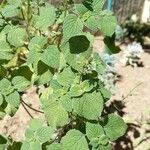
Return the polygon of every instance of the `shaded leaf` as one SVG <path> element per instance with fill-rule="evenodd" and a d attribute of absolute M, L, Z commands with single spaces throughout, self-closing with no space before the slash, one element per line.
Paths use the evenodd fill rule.
<path fill-rule="evenodd" d="M 115 35 L 114 35 L 111 37 L 106 36 L 104 39 L 105 47 L 105 49 L 108 53 L 113 54 L 119 53 L 121 50 L 118 46 L 115 45 Z"/>
<path fill-rule="evenodd" d="M 73 54 L 78 54 L 88 50 L 89 46 L 90 46 L 90 42 L 87 38 L 87 37 L 83 35 L 78 35 L 80 36 L 75 36 L 70 38 L 69 40 L 70 52 Z"/>

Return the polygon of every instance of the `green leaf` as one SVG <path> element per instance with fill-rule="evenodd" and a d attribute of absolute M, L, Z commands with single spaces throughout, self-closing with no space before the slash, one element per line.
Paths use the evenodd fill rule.
<path fill-rule="evenodd" d="M 69 94 L 71 97 L 75 97 L 80 96 L 84 93 L 84 91 L 81 86 L 82 85 L 77 85 L 79 84 L 72 86 L 69 92 Z"/>
<path fill-rule="evenodd" d="M 85 138 L 85 137 L 86 136 L 79 131 L 74 129 L 72 130 L 71 130 L 68 132 L 67 133 L 62 139 L 61 141 L 62 145 L 62 150 L 89 150 L 87 142 Z"/>
<path fill-rule="evenodd" d="M 54 127 L 61 126 L 65 125 L 68 121 L 68 116 L 67 112 L 57 101 L 51 100 L 50 101 L 46 100 L 42 100 L 42 107 L 44 111 L 44 113 L 50 126 L 56 128 Z"/>
<path fill-rule="evenodd" d="M 59 70 L 61 70 L 67 66 L 65 57 L 63 53 L 60 53 L 60 63 Z"/>
<path fill-rule="evenodd" d="M 0 120 L 4 118 L 6 114 L 4 111 L 1 111 L 1 106 L 0 109 Z"/>
<path fill-rule="evenodd" d="M 94 14 L 99 14 L 100 12 L 101 10 L 102 12 L 102 9 L 106 1 L 107 0 L 93 0 L 93 8 Z"/>
<path fill-rule="evenodd" d="M 0 60 L 10 60 L 13 56 L 12 51 L 9 45 L 6 40 L 6 36 L 2 31 L 0 34 Z"/>
<path fill-rule="evenodd" d="M 46 127 L 42 127 L 37 130 L 35 134 L 36 138 L 36 140 L 37 138 L 40 143 L 44 143 L 50 140 L 51 137 L 54 131 L 52 128 L 48 127 L 44 126 Z"/>
<path fill-rule="evenodd" d="M 104 145 L 104 146 L 108 144 L 109 142 L 109 138 L 104 134 L 100 136 L 99 139 L 99 143 L 100 145 Z"/>
<path fill-rule="evenodd" d="M 19 6 L 23 3 L 22 2 L 21 0 L 7 0 L 7 1 L 10 5 Z"/>
<path fill-rule="evenodd" d="M 35 139 L 34 136 L 34 131 L 32 129 L 28 128 L 27 128 L 25 132 L 25 137 L 27 141 L 34 140 Z"/>
<path fill-rule="evenodd" d="M 18 92 L 16 91 L 14 91 L 14 92 L 5 97 L 5 99 L 7 102 L 8 103 L 13 106 L 15 107 L 19 107 L 20 103 L 20 96 Z"/>
<path fill-rule="evenodd" d="M 25 91 L 30 85 L 31 84 L 30 81 L 25 78 L 26 77 L 20 76 L 15 76 L 12 80 L 12 84 L 15 86 L 13 87 L 19 91 Z"/>
<path fill-rule="evenodd" d="M 55 13 L 55 9 L 52 5 L 48 4 L 45 5 L 47 6 L 40 7 L 40 15 L 38 16 L 39 15 L 34 16 L 34 24 L 36 28 L 40 30 L 44 30 L 44 31 L 48 29 L 48 27 L 52 25 L 54 23 L 56 15 Z"/>
<path fill-rule="evenodd" d="M 31 150 L 30 145 L 30 143 L 26 141 L 23 141 L 22 145 L 21 150 Z"/>
<path fill-rule="evenodd" d="M 83 4 L 88 10 L 93 11 L 93 0 L 83 0 L 82 4 L 83 2 Z"/>
<path fill-rule="evenodd" d="M 127 127 L 127 126 L 121 117 L 114 114 L 109 114 L 107 118 L 105 119 L 104 123 L 105 123 L 104 128 L 106 135 L 111 139 L 109 140 L 114 141 L 116 140 L 120 137 L 125 134 Z"/>
<path fill-rule="evenodd" d="M 74 81 L 75 75 L 71 69 L 70 67 L 66 68 L 62 71 L 62 72 L 58 74 L 57 79 L 58 83 L 63 86 L 67 86 L 71 85 Z"/>
<path fill-rule="evenodd" d="M 12 117 L 14 116 L 18 108 L 19 107 L 16 107 L 8 103 L 6 108 L 5 109 L 6 114 L 7 114 Z M 6 101 L 6 98 L 5 99 Z M 13 103 L 13 102 L 12 101 L 12 103 Z"/>
<path fill-rule="evenodd" d="M 12 92 L 14 89 L 11 85 L 11 83 L 8 79 L 4 78 L 1 80 L 0 81 L 0 92 L 5 95 L 6 95 Z"/>
<path fill-rule="evenodd" d="M 83 67 L 85 66 L 87 59 L 83 56 L 79 54 L 80 55 L 69 54 L 67 57 L 67 61 L 70 66 L 74 69 L 81 73 L 83 71 Z"/>
<path fill-rule="evenodd" d="M 99 116 L 100 116 L 103 109 L 103 99 L 100 93 L 97 93 L 93 92 L 95 93 L 84 94 L 81 98 L 75 99 L 74 98 L 73 104 L 74 112 L 81 116 L 86 118 L 90 120 L 97 120 Z"/>
<path fill-rule="evenodd" d="M 33 130 L 34 131 L 35 131 L 43 126 L 43 122 L 40 120 L 35 118 L 35 119 L 30 120 L 29 124 L 29 128 Z"/>
<path fill-rule="evenodd" d="M 46 72 L 39 76 L 38 81 L 37 80 L 38 85 L 46 84 L 47 83 L 52 80 L 53 75 L 50 70 L 47 70 Z"/>
<path fill-rule="evenodd" d="M 111 98 L 112 94 L 111 92 L 103 87 L 100 89 L 102 95 L 104 98 L 105 102 Z"/>
<path fill-rule="evenodd" d="M 8 139 L 7 138 L 0 134 L 0 146 L 2 144 L 6 144 Z"/>
<path fill-rule="evenodd" d="M 41 61 L 45 63 L 47 65 L 53 68 L 58 69 L 60 64 L 60 52 L 56 46 L 52 45 L 48 47 L 44 52 L 41 57 Z"/>
<path fill-rule="evenodd" d="M 41 144 L 37 141 L 31 142 L 23 141 L 23 143 L 21 149 L 22 150 L 42 150 L 42 148 Z"/>
<path fill-rule="evenodd" d="M 84 92 L 88 92 L 92 90 L 94 86 L 92 84 L 91 85 L 89 80 L 84 80 L 81 84 L 81 88 L 82 88 Z"/>
<path fill-rule="evenodd" d="M 51 128 L 47 126 L 43 126 L 43 122 L 41 120 L 37 119 L 32 119 L 29 123 L 29 128 L 26 130 L 25 135 L 26 136 L 26 140 L 30 142 L 30 144 L 29 142 L 31 150 L 36 147 L 39 148 L 37 147 L 38 145 L 41 150 L 41 144 L 45 143 L 46 142 L 50 141 L 50 139 L 53 134 L 54 130 Z"/>
<path fill-rule="evenodd" d="M 18 76 L 22 76 L 28 80 L 29 81 L 31 81 L 31 78 L 33 73 L 30 69 L 29 66 L 28 66 L 25 64 L 21 66 L 20 65 L 19 69 L 18 69 L 14 71 L 13 70 L 12 77 Z"/>
<path fill-rule="evenodd" d="M 14 26 L 10 25 L 7 24 L 3 29 L 2 33 L 8 34 L 9 31 L 13 29 L 13 27 Z"/>
<path fill-rule="evenodd" d="M 37 71 L 38 63 L 40 59 L 41 55 L 42 54 L 37 51 L 32 49 L 31 49 L 28 54 L 27 57 L 27 65 L 31 65 L 32 63 L 35 73 Z"/>
<path fill-rule="evenodd" d="M 47 103 L 49 102 L 47 102 L 52 94 L 53 94 L 54 90 L 50 85 L 49 87 L 48 87 L 44 89 L 43 90 L 40 97 L 41 101 L 41 102 L 43 106 L 44 107 L 49 104 Z M 53 81 L 53 80 L 52 79 L 52 81 Z"/>
<path fill-rule="evenodd" d="M 37 36 L 33 37 L 30 41 L 30 42 L 28 46 L 29 50 L 41 51 L 44 46 L 47 42 L 47 38 L 42 36 Z"/>
<path fill-rule="evenodd" d="M 64 107 L 66 111 L 71 112 L 73 108 L 72 104 L 73 106 L 73 101 L 71 97 L 70 96 L 66 94 L 66 95 L 61 96 L 59 100 L 60 104 Z"/>
<path fill-rule="evenodd" d="M 4 99 L 2 94 L 0 92 L 0 105 L 2 105 Z"/>
<path fill-rule="evenodd" d="M 115 44 L 115 34 L 111 37 L 106 36 L 104 39 L 105 47 L 106 52 L 110 54 L 115 54 L 120 52 L 122 50 L 117 46 Z"/>
<path fill-rule="evenodd" d="M 9 148 L 8 147 L 11 143 L 12 145 L 12 143 L 9 138 L 4 135 L 0 135 L 0 150 L 4 150 Z"/>
<path fill-rule="evenodd" d="M 26 30 L 23 28 L 15 27 L 11 30 L 10 31 L 8 34 L 7 39 L 10 44 L 16 47 L 20 47 L 20 46 L 24 45 L 25 41 L 26 43 L 27 35 Z"/>
<path fill-rule="evenodd" d="M 88 123 L 87 121 L 86 126 L 86 134 L 89 140 L 93 140 L 91 139 L 96 138 L 102 136 L 104 133 L 103 127 L 99 124 Z"/>
<path fill-rule="evenodd" d="M 78 54 L 88 50 L 89 46 L 90 46 L 90 42 L 87 37 L 83 35 L 78 35 L 80 36 L 75 36 L 70 38 L 69 40 L 70 52 L 73 54 Z"/>
<path fill-rule="evenodd" d="M 75 4 L 75 9 L 76 13 L 77 13 L 81 16 L 82 16 L 88 11 L 90 11 L 82 4 Z"/>
<path fill-rule="evenodd" d="M 71 14 L 67 15 L 67 16 L 64 21 L 63 27 L 64 41 L 67 41 L 72 37 L 82 33 L 83 28 L 83 24 L 82 20 L 75 15 Z"/>
<path fill-rule="evenodd" d="M 36 82 L 38 85 L 42 85 L 47 83 L 51 81 L 53 77 L 53 69 L 52 68 L 48 66 L 44 63 L 42 61 L 38 61 L 37 68 L 36 70 L 38 71 L 36 73 L 38 77 L 36 81 Z"/>
<path fill-rule="evenodd" d="M 54 143 L 46 147 L 46 150 L 62 150 L 62 145 L 59 143 Z"/>
<path fill-rule="evenodd" d="M 73 97 L 81 96 L 84 92 L 88 92 L 92 90 L 93 86 L 94 85 L 90 85 L 89 81 L 87 80 L 83 81 L 82 83 L 73 85 L 70 89 L 69 94 L 72 98 Z"/>
<path fill-rule="evenodd" d="M 0 66 L 0 80 L 2 80 L 6 75 L 7 74 L 7 70 L 2 66 Z"/>
<path fill-rule="evenodd" d="M 17 5 L 6 5 L 5 7 L 1 9 L 1 12 L 3 16 L 7 18 L 10 17 L 14 17 L 18 15 L 19 13 L 19 8 L 18 10 Z"/>
<path fill-rule="evenodd" d="M 4 32 L 1 32 L 0 35 L 0 50 L 3 51 L 11 51 L 10 47 L 6 40 L 6 36 Z"/>
<path fill-rule="evenodd" d="M 117 22 L 116 17 L 115 17 L 108 11 L 104 11 L 101 13 L 101 17 L 97 20 L 98 24 L 98 28 L 104 33 L 104 35 L 108 36 L 112 36 L 115 31 L 117 24 Z"/>
<path fill-rule="evenodd" d="M 97 147 L 93 147 L 92 150 L 112 150 L 112 146 L 109 144 L 105 145 L 100 145 Z"/>
<path fill-rule="evenodd" d="M 85 22 L 85 26 L 86 26 L 90 29 L 94 31 L 97 31 L 98 29 L 98 23 L 95 17 L 94 16 L 90 16 Z"/>
<path fill-rule="evenodd" d="M 0 18 L 0 27 L 4 25 L 5 21 L 5 20 Z"/>
<path fill-rule="evenodd" d="M 91 143 L 89 143 L 92 147 L 96 149 L 100 149 L 101 150 L 100 148 L 104 149 L 102 148 L 105 147 L 103 148 L 108 147 L 109 143 L 109 138 L 104 134 L 103 127 L 102 129 L 102 133 L 98 135 L 98 131 L 99 131 L 98 127 L 96 127 L 95 125 L 96 129 L 95 131 L 93 127 L 95 127 L 93 126 L 89 127 L 88 127 L 90 131 L 89 132 L 89 136 L 91 136 L 90 139 L 91 137 L 90 142 Z M 92 135 L 92 133 L 93 131 L 95 135 Z"/>
<path fill-rule="evenodd" d="M 98 73 L 101 74 L 103 71 L 104 73 L 104 71 L 106 68 L 106 64 L 103 62 L 98 53 L 94 53 L 93 55 L 94 63 L 96 67 L 97 68 L 95 68 Z"/>

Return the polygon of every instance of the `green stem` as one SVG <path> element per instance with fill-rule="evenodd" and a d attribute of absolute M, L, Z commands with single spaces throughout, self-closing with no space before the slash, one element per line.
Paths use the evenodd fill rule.
<path fill-rule="evenodd" d="M 2 2 L 0 4 L 3 5 L 5 4 L 6 0 L 2 0 Z"/>
<path fill-rule="evenodd" d="M 65 17 L 67 14 L 68 5 L 67 0 L 63 0 L 63 4 L 65 12 Z"/>
<path fill-rule="evenodd" d="M 37 0 L 38 10 L 38 15 L 40 15 L 39 4 L 39 0 Z"/>
<path fill-rule="evenodd" d="M 28 0 L 27 6 L 28 4 L 27 9 L 27 25 L 26 29 L 28 36 L 29 41 L 30 39 L 30 28 L 29 30 L 30 26 L 30 13 L 31 15 L 30 10 L 31 12 L 30 0 Z"/>
<path fill-rule="evenodd" d="M 24 20 L 25 20 L 25 18 L 24 13 L 22 7 L 21 9 L 21 13 Z"/>

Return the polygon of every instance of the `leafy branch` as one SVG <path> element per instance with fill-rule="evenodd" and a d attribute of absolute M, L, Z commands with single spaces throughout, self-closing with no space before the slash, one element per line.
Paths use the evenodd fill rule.
<path fill-rule="evenodd" d="M 99 1 L 95 0 L 91 1 L 86 0 L 78 4 L 74 3 L 69 7 L 70 1 L 64 0 L 60 7 L 56 7 L 43 1 L 41 6 L 41 1 L 31 1 L 23 2 L 19 0 L 15 1 L 6 0 L 6 4 L 1 7 L 0 24 L 0 53 L 0 116 L 4 117 L 7 113 L 13 117 L 21 104 L 31 118 L 31 120 L 25 133 L 25 139 L 21 143 L 19 150 L 34 149 L 40 150 L 44 149 L 59 149 L 86 150 L 111 149 L 111 143 L 126 133 L 127 126 L 121 117 L 114 114 L 109 114 L 103 117 L 104 103 L 110 99 L 111 93 L 104 86 L 99 78 L 99 76 L 106 67 L 98 54 L 93 54 L 93 44 L 94 38 L 90 31 L 100 31 L 109 39 L 104 41 L 110 53 L 116 53 L 115 46 L 110 40 L 115 31 L 117 23 L 115 16 L 111 13 L 103 9 L 104 4 L 104 0 Z M 39 88 L 38 94 L 42 110 L 36 109 L 21 99 L 22 94 L 33 85 Z M 29 110 L 45 115 L 45 120 L 35 119 Z M 13 149 L 11 142 L 2 144 L 6 150 L 9 146 Z M 85 27 L 89 29 L 85 32 Z M 9 19 L 9 22 L 4 21 Z"/>

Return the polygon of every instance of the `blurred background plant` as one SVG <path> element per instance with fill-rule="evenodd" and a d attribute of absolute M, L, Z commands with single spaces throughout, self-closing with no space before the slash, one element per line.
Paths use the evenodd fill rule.
<path fill-rule="evenodd" d="M 132 67 L 136 67 L 143 66 L 143 63 L 141 59 L 141 55 L 144 51 L 140 43 L 134 42 L 132 43 L 127 45 L 127 47 L 124 51 L 123 59 L 120 61 L 122 62 L 124 66 L 131 65 Z"/>
<path fill-rule="evenodd" d="M 125 28 L 125 31 L 124 38 L 128 38 L 131 41 L 136 41 L 142 44 L 143 46 L 145 39 L 145 38 L 150 36 L 150 22 L 144 23 L 141 22 L 139 18 L 135 15 L 133 15 L 130 20 L 125 21 L 125 22 L 122 26 L 124 30 Z"/>
<path fill-rule="evenodd" d="M 117 57 L 115 55 L 111 55 L 105 52 L 104 51 L 101 55 L 100 53 L 100 56 L 102 60 L 106 65 L 106 69 L 103 72 L 99 77 L 104 84 L 106 89 L 110 90 L 113 93 L 115 93 L 115 84 L 118 80 L 119 76 L 117 72 L 116 65 L 117 61 Z"/>

